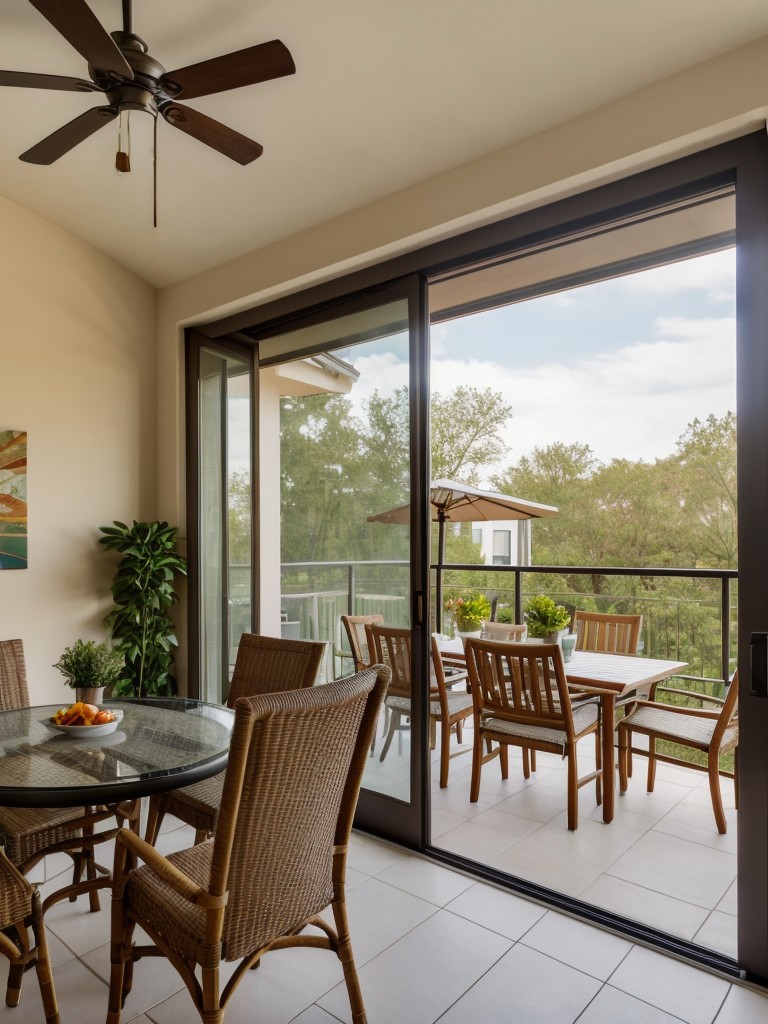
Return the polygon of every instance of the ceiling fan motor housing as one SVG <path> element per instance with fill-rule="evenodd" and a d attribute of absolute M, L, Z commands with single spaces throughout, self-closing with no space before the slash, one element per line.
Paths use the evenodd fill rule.
<path fill-rule="evenodd" d="M 171 101 L 171 97 L 160 83 L 161 76 L 165 73 L 165 69 L 159 62 L 149 55 L 147 44 L 137 35 L 116 30 L 111 35 L 133 72 L 133 79 L 127 79 L 113 72 L 107 72 L 89 65 L 89 72 L 94 82 L 103 88 L 111 105 L 121 111 L 132 109 L 142 110 L 156 116 L 160 105 Z"/>

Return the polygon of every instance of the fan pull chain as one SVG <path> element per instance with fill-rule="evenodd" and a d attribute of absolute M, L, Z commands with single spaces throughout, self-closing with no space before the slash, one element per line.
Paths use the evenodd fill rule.
<path fill-rule="evenodd" d="M 127 145 L 126 150 L 123 150 L 122 140 L 123 124 L 123 113 L 121 109 L 119 117 L 118 138 L 118 149 L 115 160 L 115 166 L 118 172 L 125 173 L 130 172 L 130 110 L 126 115 L 126 139 Z"/>

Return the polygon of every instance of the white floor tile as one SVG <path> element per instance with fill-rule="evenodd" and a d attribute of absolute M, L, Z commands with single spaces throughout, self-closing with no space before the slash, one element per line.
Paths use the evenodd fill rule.
<path fill-rule="evenodd" d="M 600 991 L 578 1019 L 578 1024 L 650 1024 L 679 1024 L 680 1018 L 671 1015 L 635 997 L 606 985 Z"/>
<path fill-rule="evenodd" d="M 736 859 L 734 855 L 716 850 L 657 832 L 652 831 L 639 839 L 636 845 L 607 870 L 609 874 L 705 908 L 714 909 L 736 876 Z"/>
<path fill-rule="evenodd" d="M 595 978 L 605 982 L 632 948 L 632 944 L 627 940 L 564 915 L 550 911 L 520 939 L 521 943 Z"/>
<path fill-rule="evenodd" d="M 395 1020 L 413 1024 L 431 1024 L 497 961 L 509 947 L 509 941 L 445 911 L 439 912 L 362 968 L 359 973 L 369 1024 L 392 1024 Z M 339 986 L 318 1001 L 320 1006 L 345 1023 L 351 1020 L 345 987 Z"/>
<path fill-rule="evenodd" d="M 134 967 L 134 976 L 132 989 L 126 999 L 124 1011 L 126 1021 L 146 1012 L 185 987 L 179 974 L 164 957 L 147 957 L 139 961 Z M 79 959 L 106 983 L 108 987 L 110 976 L 110 947 L 108 942 L 82 955 Z"/>
<path fill-rule="evenodd" d="M 595 882 L 583 891 L 581 898 L 586 902 L 613 912 L 630 920 L 634 920 L 685 939 L 691 940 L 707 918 L 709 912 L 705 909 L 654 891 L 608 874 L 601 874 Z"/>
<path fill-rule="evenodd" d="M 376 879 L 441 907 L 474 884 L 473 879 L 422 857 L 411 856 L 400 860 L 379 872 Z"/>
<path fill-rule="evenodd" d="M 447 905 L 446 909 L 453 913 L 512 940 L 518 940 L 539 920 L 548 912 L 545 907 L 511 893 L 486 884 L 476 883 Z"/>
<path fill-rule="evenodd" d="M 706 948 L 716 950 L 736 959 L 738 950 L 737 933 L 737 920 L 735 916 L 714 910 L 710 914 L 702 926 L 694 936 L 693 941 Z"/>
<path fill-rule="evenodd" d="M 600 982 L 518 943 L 439 1019 L 441 1024 L 475 1024 L 479 1021 L 518 1021 L 527 1024 L 572 1024 L 600 989 Z"/>
<path fill-rule="evenodd" d="M 712 1024 L 730 988 L 729 982 L 688 964 L 680 962 L 643 947 L 635 946 L 609 979 L 611 985 L 691 1024 Z"/>
<path fill-rule="evenodd" d="M 759 992 L 733 984 L 720 1011 L 715 1020 L 716 1024 L 764 1024 L 768 1017 L 768 992 Z"/>
<path fill-rule="evenodd" d="M 347 865 L 358 871 L 370 876 L 375 874 L 408 855 L 407 851 L 379 842 L 363 833 L 353 832 L 351 836 L 349 850 L 347 858 Z"/>

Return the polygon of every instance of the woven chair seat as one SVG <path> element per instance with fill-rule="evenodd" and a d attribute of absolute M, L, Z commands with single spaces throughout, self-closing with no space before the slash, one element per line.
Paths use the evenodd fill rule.
<path fill-rule="evenodd" d="M 522 738 L 563 745 L 568 741 L 565 731 L 552 728 L 529 725 L 491 716 L 483 719 L 482 730 L 489 730 Z M 598 706 L 592 703 L 573 706 L 572 712 L 574 731 L 577 735 L 591 726 L 598 720 Z"/>
<path fill-rule="evenodd" d="M 19 865 L 51 845 L 81 835 L 80 829 L 74 829 L 69 825 L 69 821 L 82 818 L 83 809 L 62 808 L 58 809 L 12 808 L 1 808 L 0 813 L 0 837 L 7 856 L 13 864 Z"/>
<path fill-rule="evenodd" d="M 183 813 L 183 821 L 198 830 L 214 831 L 217 823 L 225 772 L 221 772 L 212 777 L 173 791 L 173 801 L 169 813 Z"/>
<path fill-rule="evenodd" d="M 473 703 L 471 694 L 463 693 L 455 693 L 447 692 L 447 698 L 449 714 L 453 715 L 459 711 L 471 708 Z M 410 716 L 411 712 L 411 702 L 409 698 L 396 696 L 386 697 L 385 705 L 390 709 L 399 711 L 403 714 Z M 439 700 L 431 700 L 430 705 L 430 715 L 439 716 L 441 712 Z"/>
<path fill-rule="evenodd" d="M 130 884 L 126 889 L 126 901 L 131 908 L 176 950 L 199 963 L 204 940 L 206 918 L 204 909 L 194 905 L 180 896 L 149 867 L 144 864 L 130 873 Z M 188 849 L 168 855 L 167 860 L 203 888 L 209 888 L 214 840 L 209 840 Z"/>
<path fill-rule="evenodd" d="M 717 722 L 715 718 L 707 719 L 671 712 L 662 707 L 653 707 L 641 705 L 627 717 L 627 723 L 632 730 L 649 730 L 655 733 L 660 733 L 685 742 L 706 746 L 710 744 Z M 734 726 L 725 730 L 722 746 L 727 748 L 738 734 Z"/>

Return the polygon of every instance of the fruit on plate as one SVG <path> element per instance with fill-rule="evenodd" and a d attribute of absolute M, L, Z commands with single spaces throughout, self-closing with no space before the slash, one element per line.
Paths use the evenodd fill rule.
<path fill-rule="evenodd" d="M 52 719 L 55 725 L 76 726 L 103 725 L 115 721 L 116 716 L 111 711 L 100 709 L 94 705 L 79 701 L 67 708 L 61 708 Z"/>

